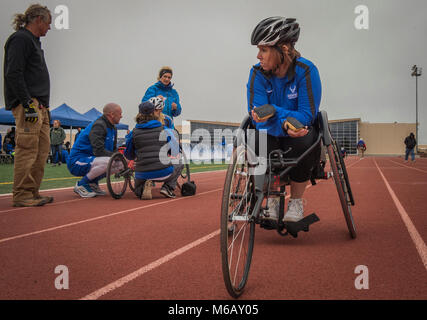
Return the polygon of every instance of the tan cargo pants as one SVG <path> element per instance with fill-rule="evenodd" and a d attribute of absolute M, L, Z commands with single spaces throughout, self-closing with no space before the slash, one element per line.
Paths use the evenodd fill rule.
<path fill-rule="evenodd" d="M 13 195 L 13 202 L 16 202 L 33 198 L 39 196 L 39 190 L 44 173 L 44 169 L 49 152 L 50 144 L 50 132 L 49 113 L 48 109 L 41 107 L 37 108 L 38 117 L 38 121 L 34 123 L 25 121 L 24 106 L 20 105 L 12 109 L 16 125 L 16 131 L 15 140 L 16 144 L 15 151 L 14 172 Z"/>

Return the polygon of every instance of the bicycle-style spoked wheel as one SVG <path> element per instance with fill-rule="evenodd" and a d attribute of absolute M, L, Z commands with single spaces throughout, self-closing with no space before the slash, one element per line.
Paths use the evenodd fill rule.
<path fill-rule="evenodd" d="M 220 239 L 221 243 L 222 265 L 223 278 L 228 292 L 231 296 L 236 298 L 241 295 L 246 284 L 248 277 L 252 256 L 254 242 L 255 222 L 252 218 L 252 210 L 255 200 L 253 177 L 249 173 L 246 151 L 244 147 L 239 147 L 233 150 L 232 161 L 229 165 L 224 186 L 221 213 L 221 232 Z"/>
<path fill-rule="evenodd" d="M 183 184 L 190 181 L 190 166 L 186 156 L 184 152 L 182 150 L 181 157 L 182 163 L 184 166 L 180 176 L 178 178 L 177 182 L 177 186 L 180 190 Z"/>
<path fill-rule="evenodd" d="M 128 168 L 130 169 L 128 175 L 128 183 L 129 187 L 133 193 L 135 190 L 135 171 L 134 173 L 135 162 L 132 160 L 128 162 Z"/>
<path fill-rule="evenodd" d="M 116 199 L 120 199 L 124 194 L 128 185 L 129 175 L 132 170 L 128 166 L 127 162 L 125 158 L 121 153 L 117 152 L 110 158 L 107 168 L 107 173 L 106 179 L 107 183 L 107 187 L 112 197 Z"/>
<path fill-rule="evenodd" d="M 338 156 L 342 171 L 345 183 L 346 183 L 346 185 L 349 197 L 350 202 L 353 207 L 355 204 L 354 199 L 351 188 L 350 183 L 350 182 L 346 168 L 346 166 L 344 160 L 340 151 L 341 149 L 339 144 L 338 141 L 333 141 L 333 142 L 335 145 L 335 149 L 338 150 Z"/>
<path fill-rule="evenodd" d="M 333 176 L 339 197 L 341 205 L 346 222 L 351 238 L 356 238 L 356 230 L 351 210 L 351 201 L 344 175 L 343 168 L 341 164 L 339 156 L 340 156 L 336 143 L 332 142 L 327 148 L 330 161 L 331 168 L 333 172 Z"/>

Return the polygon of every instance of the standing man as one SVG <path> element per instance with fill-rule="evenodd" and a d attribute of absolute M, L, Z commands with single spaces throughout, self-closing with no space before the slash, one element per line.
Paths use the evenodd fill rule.
<path fill-rule="evenodd" d="M 405 138 L 404 143 L 406 147 L 405 154 L 405 162 L 408 162 L 408 156 L 411 155 L 411 158 L 412 162 L 415 162 L 415 156 L 414 149 L 417 144 L 417 142 L 415 138 L 414 133 L 411 132 L 410 135 Z"/>
<path fill-rule="evenodd" d="M 105 175 L 110 158 L 117 149 L 117 130 L 114 126 L 119 123 L 122 116 L 122 109 L 117 103 L 109 103 L 103 107 L 103 115 L 93 122 L 81 132 L 79 137 L 73 146 L 67 161 L 67 165 L 70 173 L 83 178 L 75 184 L 74 192 L 84 198 L 88 198 L 106 194 L 99 186 L 99 182 Z M 117 172 L 123 168 L 118 167 Z"/>
<path fill-rule="evenodd" d="M 61 165 L 62 153 L 62 148 L 66 135 L 64 130 L 61 126 L 61 124 L 59 120 L 55 120 L 54 119 L 53 126 L 50 130 L 51 152 L 52 150 L 52 161 L 53 165 L 51 166 L 56 166 L 56 164 Z"/>
<path fill-rule="evenodd" d="M 29 6 L 24 14 L 16 14 L 13 23 L 15 31 L 7 40 L 4 48 L 5 52 L 4 61 L 4 87 L 5 105 L 7 110 L 12 110 L 16 125 L 16 139 L 13 192 L 13 206 L 20 207 L 27 207 L 40 206 L 53 201 L 53 197 L 41 197 L 39 191 L 50 146 L 49 127 L 49 115 L 50 81 L 48 69 L 44 57 L 44 53 L 41 47 L 40 37 L 46 36 L 52 20 L 50 11 L 47 7 L 36 4 Z"/>

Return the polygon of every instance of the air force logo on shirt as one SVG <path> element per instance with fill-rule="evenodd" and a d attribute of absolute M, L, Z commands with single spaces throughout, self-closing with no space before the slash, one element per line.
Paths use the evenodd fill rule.
<path fill-rule="evenodd" d="M 289 87 L 289 89 L 290 93 L 287 94 L 287 98 L 291 100 L 292 99 L 296 99 L 298 97 L 298 93 L 296 91 L 296 85 L 295 85 L 292 87 L 293 86 Z"/>

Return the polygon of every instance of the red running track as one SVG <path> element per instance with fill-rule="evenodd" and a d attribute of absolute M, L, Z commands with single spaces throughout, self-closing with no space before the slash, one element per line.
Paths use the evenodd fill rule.
<path fill-rule="evenodd" d="M 79 198 L 71 189 L 50 191 L 56 202 L 39 208 L 12 208 L 10 196 L 0 196 L 0 299 L 230 299 L 222 279 L 219 231 L 221 196 L 226 171 L 194 174 L 198 189 L 197 196 L 166 199 L 155 188 L 153 200 L 143 201 L 137 199 L 129 192 L 119 201 L 108 196 L 86 199 Z M 361 159 L 353 157 L 346 160 L 356 204 L 352 209 L 358 233 L 357 240 L 350 239 L 344 220 L 333 180 L 322 181 L 313 187 L 308 187 L 305 196 L 307 200 L 306 213 L 316 212 L 321 220 L 296 238 L 279 236 L 276 232 L 256 227 L 255 246 L 249 280 L 241 299 L 427 299 L 427 254 L 425 242 L 427 237 L 427 217 L 424 203 L 427 196 L 427 159 L 420 159 L 415 163 L 404 163 L 401 158 L 371 157 Z M 59 265 L 67 266 L 69 274 L 69 290 L 58 290 L 55 286 L 55 268 Z M 367 266 L 369 289 L 355 289 L 356 266 Z"/>

